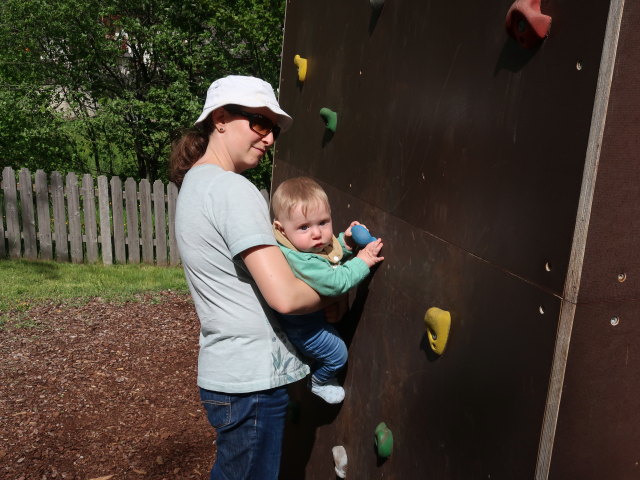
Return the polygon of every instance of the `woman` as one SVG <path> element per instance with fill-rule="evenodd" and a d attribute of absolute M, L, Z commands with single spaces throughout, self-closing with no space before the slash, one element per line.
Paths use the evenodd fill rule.
<path fill-rule="evenodd" d="M 256 188 L 238 173 L 257 165 L 280 132 L 290 126 L 292 119 L 281 109 L 269 84 L 257 78 L 240 76 L 229 76 L 213 82 L 208 91 L 203 111 L 196 123 L 196 129 L 175 142 L 171 157 L 172 180 L 180 187 L 176 210 L 176 235 L 186 277 L 201 325 L 198 382 L 201 398 L 211 424 L 217 431 L 217 459 L 211 473 L 211 479 L 239 480 L 244 479 L 277 480 L 288 397 L 286 385 L 305 377 L 309 371 L 277 324 L 273 310 L 283 313 L 310 313 L 324 306 L 317 293 L 293 275 L 274 238 L 266 202 Z"/>

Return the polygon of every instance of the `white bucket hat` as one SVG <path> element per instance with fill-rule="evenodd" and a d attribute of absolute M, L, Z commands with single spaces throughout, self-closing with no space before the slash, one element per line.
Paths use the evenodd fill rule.
<path fill-rule="evenodd" d="M 283 132 L 291 126 L 293 119 L 281 109 L 270 84 L 263 80 L 254 77 L 246 76 L 231 75 L 214 81 L 208 89 L 206 99 L 203 110 L 196 123 L 203 121 L 213 110 L 226 105 L 235 105 L 258 108 L 266 107 L 279 117 L 277 122 Z"/>

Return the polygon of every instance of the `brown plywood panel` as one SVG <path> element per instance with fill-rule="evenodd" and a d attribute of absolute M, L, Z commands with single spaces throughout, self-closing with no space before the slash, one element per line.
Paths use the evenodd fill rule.
<path fill-rule="evenodd" d="M 626 301 L 640 299 L 640 170 L 639 166 L 640 138 L 639 132 L 640 120 L 640 32 L 640 2 L 626 2 L 620 32 L 618 48 L 596 185 L 586 248 L 579 301 L 590 303 L 598 301 Z"/>
<path fill-rule="evenodd" d="M 414 479 L 533 478 L 560 305 L 559 298 L 445 242 L 334 187 L 324 184 L 331 201 L 336 229 L 357 218 L 385 240 L 385 261 L 372 277 L 370 283 L 353 295 L 352 315 L 341 327 L 350 346 L 346 380 L 347 398 L 341 407 L 325 405 L 298 385 L 291 394 L 299 403 L 298 424 L 289 423 L 283 463 L 283 479 L 333 479 L 332 446 L 342 444 L 347 448 L 352 478 Z M 436 358 L 426 350 L 423 316 L 431 305 L 451 311 L 453 322 L 450 344 L 442 357 Z M 394 453 L 388 461 L 380 463 L 374 452 L 373 435 L 376 424 L 384 420 L 394 432 Z M 276 166 L 274 184 L 303 172 L 281 161 Z"/>
<path fill-rule="evenodd" d="M 607 11 L 606 2 L 596 2 L 587 9 L 578 0 L 542 5 L 553 18 L 553 33 L 537 51 L 522 51 L 504 32 L 504 17 L 511 1 L 387 2 L 376 22 L 372 22 L 368 2 L 310 2 L 291 0 L 288 4 L 281 87 L 281 103 L 295 118 L 294 126 L 278 143 L 278 158 L 382 210 L 479 257 L 561 294 L 570 250 Z M 327 137 L 318 113 L 322 106 L 338 111 L 338 130 L 332 138 Z M 297 53 L 310 60 L 306 82 L 298 84 L 292 57 Z M 547 261 L 554 267 L 551 273 L 544 271 Z"/>
<path fill-rule="evenodd" d="M 640 314 L 640 305 L 637 301 L 627 303 L 578 305 L 575 319 L 549 479 L 555 480 L 577 479 L 586 480 L 606 479 L 625 480 L 637 479 L 640 475 L 640 428 L 640 378 L 637 373 L 640 362 L 640 326 L 637 321 Z M 617 317 L 620 322 L 615 326 L 611 324 L 612 317 Z"/>

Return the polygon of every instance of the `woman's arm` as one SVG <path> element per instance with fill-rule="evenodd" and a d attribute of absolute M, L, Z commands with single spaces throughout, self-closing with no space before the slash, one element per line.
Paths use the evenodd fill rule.
<path fill-rule="evenodd" d="M 314 312 L 336 300 L 323 298 L 314 290 L 305 283 L 294 276 L 279 247 L 270 245 L 260 245 L 246 250 L 241 253 L 244 262 L 266 301 L 275 310 L 284 314 L 302 314 Z"/>

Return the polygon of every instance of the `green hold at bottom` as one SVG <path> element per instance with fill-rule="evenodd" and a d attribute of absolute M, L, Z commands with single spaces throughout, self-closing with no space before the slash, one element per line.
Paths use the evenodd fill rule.
<path fill-rule="evenodd" d="M 378 456 L 383 458 L 387 458 L 391 455 L 393 448 L 393 435 L 391 431 L 384 422 L 380 422 L 377 426 L 375 430 L 375 442 Z"/>
<path fill-rule="evenodd" d="M 320 109 L 320 115 L 323 119 L 325 123 L 326 129 L 330 130 L 332 133 L 336 133 L 337 123 L 337 113 L 328 108 L 324 107 Z"/>

